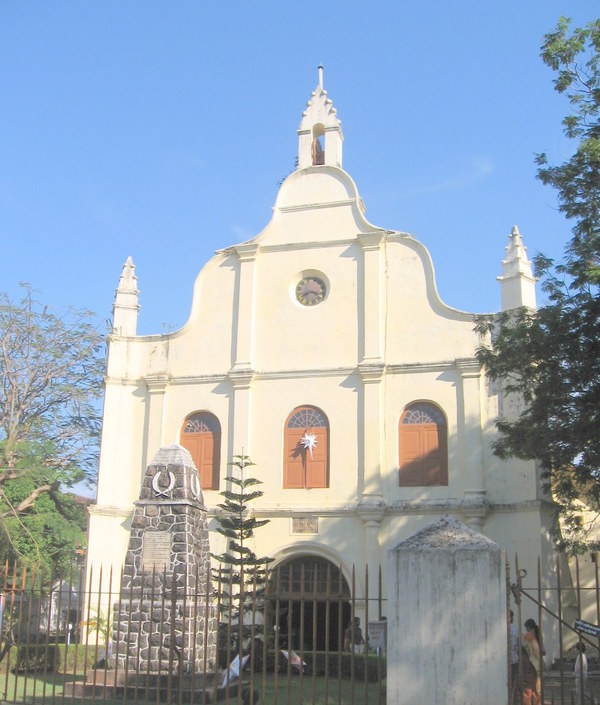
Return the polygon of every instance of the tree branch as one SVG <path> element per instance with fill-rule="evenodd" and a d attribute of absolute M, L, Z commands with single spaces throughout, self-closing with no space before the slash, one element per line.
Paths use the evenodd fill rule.
<path fill-rule="evenodd" d="M 23 500 L 15 507 L 1 514 L 0 515 L 0 520 L 5 518 L 23 513 L 33 508 L 36 499 L 42 494 L 47 492 L 49 493 L 58 489 L 59 483 L 55 482 L 56 483 L 48 483 L 40 486 L 31 492 L 28 497 Z M 4 493 L 0 488 L 0 494 L 5 497 Z"/>

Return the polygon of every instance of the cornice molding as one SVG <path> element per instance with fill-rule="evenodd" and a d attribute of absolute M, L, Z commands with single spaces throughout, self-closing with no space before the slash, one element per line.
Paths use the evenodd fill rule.
<path fill-rule="evenodd" d="M 302 204 L 286 206 L 281 206 L 276 209 L 283 213 L 329 208 L 358 205 L 356 199 L 352 198 L 353 199 L 345 199 L 341 200 L 306 204 Z"/>
<path fill-rule="evenodd" d="M 481 374 L 481 368 L 477 358 L 457 358 L 455 362 L 455 366 L 463 378 L 468 378 L 479 377 Z"/>
<path fill-rule="evenodd" d="M 150 394 L 163 393 L 170 381 L 170 377 L 167 375 L 151 375 L 143 378 L 144 382 L 146 385 Z"/>
<path fill-rule="evenodd" d="M 453 511 L 462 513 L 461 504 L 464 498 L 450 498 L 441 500 L 395 500 L 372 507 L 359 503 L 322 507 L 324 506 L 299 505 L 284 507 L 280 505 L 253 507 L 253 516 L 264 518 L 305 518 L 309 516 L 328 518 L 336 518 L 354 516 L 362 519 L 362 514 L 368 517 L 381 516 L 381 520 L 387 517 L 424 514 L 439 514 Z M 546 500 L 535 499 L 511 503 L 487 503 L 488 515 L 500 513 L 529 512 L 552 508 L 552 503 Z M 129 507 L 92 504 L 88 507 L 89 514 L 95 516 L 118 517 L 125 520 L 133 517 L 134 503 Z M 217 507 L 206 507 L 208 517 L 216 517 L 221 510 Z"/>
<path fill-rule="evenodd" d="M 232 249 L 236 254 L 240 262 L 249 262 L 253 261 L 256 257 L 260 250 L 260 246 L 255 242 L 250 242 L 246 243 L 242 243 L 233 247 Z"/>
<path fill-rule="evenodd" d="M 437 515 L 452 512 L 459 514 L 463 513 L 464 497 L 435 500 L 396 500 L 371 506 L 359 502 L 351 504 L 341 504 L 337 506 L 324 506 L 297 505 L 285 507 L 280 505 L 253 507 L 253 515 L 259 518 L 304 518 L 308 516 L 313 516 L 323 518 L 339 518 L 352 516 L 362 519 L 363 515 L 369 520 L 380 516 L 381 520 L 397 516 L 426 515 Z M 506 513 L 539 511 L 546 503 L 541 500 L 526 500 L 521 502 L 511 503 L 500 503 L 486 502 L 487 516 L 497 513 Z M 207 508 L 209 517 L 215 517 L 220 510 L 216 508 Z"/>
<path fill-rule="evenodd" d="M 386 237 L 386 230 L 371 232 L 363 233 L 359 233 L 358 238 L 363 251 L 370 251 L 379 250 L 382 243 Z"/>
<path fill-rule="evenodd" d="M 235 390 L 248 389 L 255 378 L 256 373 L 252 368 L 244 366 L 237 367 L 235 365 L 228 373 L 228 377 L 232 385 Z"/>
<path fill-rule="evenodd" d="M 132 378 L 125 378 L 108 376 L 104 379 L 107 384 L 136 386 L 147 384 L 147 380 L 159 380 L 155 383 L 160 386 L 162 379 L 167 380 L 168 386 L 218 383 L 235 378 L 239 379 L 251 375 L 252 381 L 303 378 L 334 377 L 347 377 L 355 374 L 360 375 L 377 376 L 381 368 L 383 374 L 392 375 L 428 373 L 435 373 L 445 371 L 460 371 L 455 360 L 450 360 L 435 362 L 419 362 L 388 364 L 378 360 L 372 364 L 370 360 L 363 361 L 356 366 L 350 367 L 287 369 L 268 371 L 255 370 L 248 367 L 233 368 L 231 371 L 202 375 L 167 376 Z M 472 368 L 464 366 L 466 376 L 479 376 L 480 370 L 474 361 Z"/>
<path fill-rule="evenodd" d="M 381 381 L 386 368 L 382 358 L 372 358 L 370 359 L 365 359 L 358 364 L 358 371 L 364 383 L 375 383 Z"/>
<path fill-rule="evenodd" d="M 125 520 L 131 518 L 133 515 L 134 506 L 132 501 L 131 507 L 122 507 L 111 505 L 104 505 L 92 504 L 87 507 L 88 512 L 92 516 L 117 517 Z"/>

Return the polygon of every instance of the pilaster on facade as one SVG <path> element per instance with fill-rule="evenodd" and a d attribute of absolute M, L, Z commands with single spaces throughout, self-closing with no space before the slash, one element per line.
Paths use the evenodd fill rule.
<path fill-rule="evenodd" d="M 379 527 L 384 516 L 386 507 L 385 503 L 382 498 L 381 500 L 375 501 L 364 500 L 358 503 L 357 508 L 359 516 L 365 527 Z"/>
<path fill-rule="evenodd" d="M 377 383 L 381 381 L 386 368 L 384 361 L 380 358 L 373 358 L 371 359 L 363 359 L 358 366 L 358 371 L 364 384 L 370 384 Z"/>
<path fill-rule="evenodd" d="M 232 446 L 230 450 L 232 456 L 244 452 L 249 455 L 251 451 L 250 443 L 251 439 L 250 433 L 252 418 L 251 420 L 252 383 L 256 373 L 248 366 L 240 366 L 232 367 L 228 374 L 233 390 L 232 400 L 233 428 Z"/>
<path fill-rule="evenodd" d="M 461 508 L 469 523 L 481 528 L 488 510 L 485 498 L 485 485 L 482 418 L 481 380 L 482 370 L 476 358 L 462 358 L 455 361 L 456 367 L 460 374 L 462 383 L 461 390 L 463 413 L 462 417 L 459 421 L 460 465 L 464 468 L 464 498 Z"/>
<path fill-rule="evenodd" d="M 143 460 L 143 466 L 142 471 L 144 472 L 148 462 L 163 444 L 164 410 L 165 393 L 169 382 L 169 376 L 164 374 L 144 376 L 144 381 L 146 385 L 148 393 L 148 401 L 146 413 L 146 427 L 147 431 L 146 436 L 148 441 L 144 449 L 145 453 Z"/>
<path fill-rule="evenodd" d="M 159 394 L 164 393 L 169 382 L 171 378 L 167 375 L 160 374 L 156 375 L 152 375 L 144 377 L 144 381 L 150 394 Z"/>
<path fill-rule="evenodd" d="M 256 372 L 250 367 L 243 364 L 235 365 L 228 373 L 228 378 L 234 390 L 240 390 L 249 389 L 256 376 Z"/>
<path fill-rule="evenodd" d="M 254 242 L 249 242 L 243 243 L 234 246 L 234 250 L 240 262 L 253 262 L 258 254 L 260 249 L 260 245 Z"/>
<path fill-rule="evenodd" d="M 383 302 L 382 289 L 381 244 L 385 237 L 385 231 L 376 231 L 357 235 L 363 251 L 363 273 L 364 289 L 363 293 L 364 305 L 362 314 L 364 331 L 363 350 L 363 356 L 367 359 L 378 359 L 382 357 L 382 338 Z"/>
<path fill-rule="evenodd" d="M 479 378 L 481 375 L 481 367 L 479 361 L 475 358 L 459 358 L 455 360 L 455 365 L 460 374 L 463 379 L 470 378 Z"/>
<path fill-rule="evenodd" d="M 359 233 L 358 238 L 363 251 L 374 251 L 379 250 L 382 243 L 385 240 L 386 232 L 383 230 L 363 233 Z"/>
<path fill-rule="evenodd" d="M 235 310 L 237 315 L 236 358 L 235 366 L 248 366 L 252 362 L 254 318 L 254 291 L 256 258 L 260 249 L 258 244 L 251 242 L 238 245 L 234 248 L 240 262 L 239 275 L 238 297 Z"/>
<path fill-rule="evenodd" d="M 363 448 L 362 467 L 359 473 L 362 477 L 361 504 L 377 506 L 382 500 L 383 495 L 381 481 L 382 445 L 382 404 L 381 381 L 386 367 L 381 359 L 376 360 L 364 360 L 357 366 L 363 382 L 363 419 L 361 424 L 363 436 Z"/>
<path fill-rule="evenodd" d="M 359 515 L 364 525 L 364 539 L 365 573 L 368 578 L 366 586 L 369 599 L 378 596 L 379 577 L 379 573 L 378 569 L 381 564 L 380 547 L 379 539 L 381 522 L 384 516 L 385 506 L 384 501 L 373 499 L 359 502 Z"/>
<path fill-rule="evenodd" d="M 468 489 L 464 491 L 464 496 L 460 504 L 460 509 L 464 516 L 467 524 L 478 531 L 482 531 L 485 519 L 490 511 L 490 504 L 486 497 L 486 491 L 482 489 L 472 490 Z"/>

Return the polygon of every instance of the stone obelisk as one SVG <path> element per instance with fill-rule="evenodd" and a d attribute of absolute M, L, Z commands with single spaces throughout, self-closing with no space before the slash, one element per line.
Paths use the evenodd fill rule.
<path fill-rule="evenodd" d="M 161 675 L 176 670 L 184 673 L 201 672 L 206 668 L 213 669 L 216 657 L 216 610 L 212 598 L 209 543 L 206 515 L 198 472 L 188 451 L 176 444 L 160 449 L 148 467 L 143 482 L 139 500 L 135 504 L 119 599 L 114 608 L 112 663 L 119 671 Z"/>

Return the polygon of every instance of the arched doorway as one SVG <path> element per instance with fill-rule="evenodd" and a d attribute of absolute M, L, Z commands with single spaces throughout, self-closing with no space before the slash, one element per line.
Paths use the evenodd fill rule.
<path fill-rule="evenodd" d="M 279 648 L 287 649 L 289 645 L 292 649 L 308 651 L 341 650 L 343 642 L 343 632 L 351 617 L 350 590 L 340 568 L 325 558 L 309 555 L 290 558 L 279 564 L 271 574 L 269 587 L 271 627 L 278 635 Z"/>

